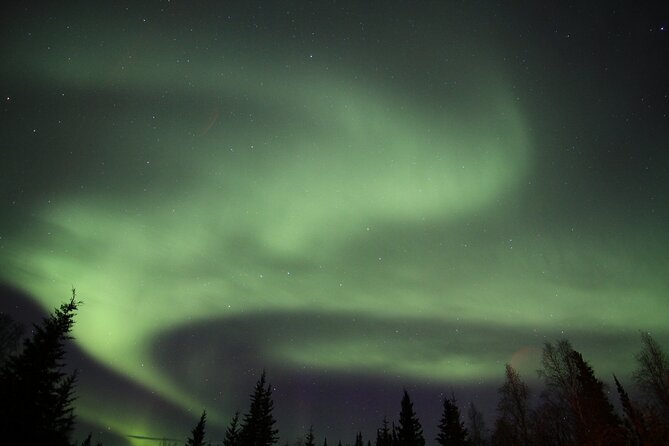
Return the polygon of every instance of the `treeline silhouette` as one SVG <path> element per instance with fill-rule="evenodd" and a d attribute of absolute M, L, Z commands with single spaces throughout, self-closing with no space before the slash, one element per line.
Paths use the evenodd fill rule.
<path fill-rule="evenodd" d="M 505 365 L 505 381 L 498 390 L 497 416 L 491 431 L 487 430 L 482 413 L 470 402 L 465 417 L 461 414 L 454 395 L 444 398 L 436 442 L 443 446 L 531 446 L 535 445 L 562 446 L 622 446 L 669 445 L 669 357 L 649 333 L 641 333 L 641 350 L 635 357 L 637 367 L 632 377 L 641 397 L 633 401 L 617 376 L 613 376 L 622 412 L 618 414 L 609 400 L 607 388 L 580 353 L 566 339 L 544 344 L 539 373 L 544 385 L 533 406 L 528 385 L 510 364 Z M 90 435 L 79 443 L 72 439 L 75 417 L 73 405 L 76 373 L 65 373 L 65 343 L 71 339 L 70 333 L 79 304 L 72 289 L 72 297 L 33 327 L 32 335 L 20 344 L 22 329 L 7 315 L 0 316 L 0 442 L 10 445 L 89 446 L 93 443 Z M 249 410 L 242 417 L 236 411 L 226 430 L 222 446 L 271 446 L 280 441 L 273 412 L 272 388 L 263 372 L 250 396 Z M 405 388 L 401 400 L 397 425 L 384 417 L 374 439 L 374 446 L 424 446 L 426 441 L 419 418 Z M 204 411 L 186 441 L 187 446 L 212 445 L 206 439 L 206 412 Z M 303 438 L 293 443 L 299 446 L 316 446 L 316 437 L 312 425 Z M 360 431 L 355 438 L 354 446 L 372 446 L 371 438 L 365 442 Z M 178 443 L 165 441 L 161 445 L 172 446 Z M 327 438 L 323 438 L 322 445 L 328 446 Z"/>

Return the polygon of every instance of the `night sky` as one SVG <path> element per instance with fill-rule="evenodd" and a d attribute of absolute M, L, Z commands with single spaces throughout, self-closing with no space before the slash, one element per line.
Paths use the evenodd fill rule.
<path fill-rule="evenodd" d="M 24 321 L 67 300 L 73 285 L 83 303 L 77 317 L 71 363 L 79 368 L 77 411 L 82 433 L 90 430 L 108 446 L 157 444 L 139 437 L 185 438 L 206 407 L 211 441 L 219 441 L 232 413 L 248 409 L 248 395 L 264 367 L 274 388 L 275 411 L 282 444 L 296 440 L 312 423 L 318 440 L 352 442 L 358 429 L 371 440 L 384 415 L 396 421 L 403 387 L 409 391 L 431 444 L 438 421 L 441 397 L 454 393 L 463 411 L 470 400 L 486 411 L 491 426 L 505 362 L 514 365 L 528 382 L 535 383 L 542 343 L 567 337 L 606 382 L 614 371 L 629 383 L 641 329 L 669 345 L 669 141 L 669 16 L 667 2 L 324 1 L 320 2 L 113 2 L 4 5 L 0 22 L 0 277 L 3 293 L 0 309 Z"/>

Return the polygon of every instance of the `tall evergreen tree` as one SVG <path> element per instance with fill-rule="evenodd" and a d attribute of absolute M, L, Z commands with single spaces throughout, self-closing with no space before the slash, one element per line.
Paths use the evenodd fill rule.
<path fill-rule="evenodd" d="M 624 417 L 624 423 L 628 431 L 628 442 L 632 445 L 641 445 L 647 443 L 647 431 L 644 418 L 641 413 L 632 402 L 628 394 L 614 373 L 614 379 L 623 411 Z"/>
<path fill-rule="evenodd" d="M 324 439 L 323 446 L 328 446 L 327 442 L 327 438 L 325 437 Z"/>
<path fill-rule="evenodd" d="M 304 446 L 315 446 L 315 437 L 313 431 L 313 425 L 311 425 L 309 429 L 305 438 L 305 442 Z"/>
<path fill-rule="evenodd" d="M 42 321 L 41 325 L 35 325 L 32 337 L 25 340 L 20 354 L 13 356 L 5 363 L 0 371 L 0 431 L 4 436 L 3 440 L 10 444 L 69 446 L 75 418 L 72 405 L 74 388 L 76 377 L 75 373 L 69 374 L 64 371 L 65 342 L 71 339 L 70 333 L 78 306 L 73 289 L 72 296 L 69 302 L 63 304 Z"/>
<path fill-rule="evenodd" d="M 606 395 L 603 382 L 595 377 L 594 372 L 578 351 L 572 351 L 572 359 L 578 372 L 579 396 L 576 406 L 578 413 L 577 419 L 579 420 L 577 432 L 578 438 L 582 439 L 581 444 L 605 444 L 609 445 L 624 444 L 624 437 L 620 421 Z"/>
<path fill-rule="evenodd" d="M 355 445 L 356 446 L 364 446 L 362 435 L 361 431 L 356 434 Z"/>
<path fill-rule="evenodd" d="M 439 444 L 443 446 L 468 446 L 468 435 L 463 423 L 460 418 L 460 412 L 454 397 L 450 399 L 446 397 L 443 402 L 443 411 L 440 423 L 438 427 L 438 434 L 436 439 Z"/>
<path fill-rule="evenodd" d="M 191 436 L 187 439 L 186 446 L 205 446 L 205 438 L 206 416 L 206 411 L 203 410 L 202 414 L 199 421 L 196 425 L 191 432 Z"/>
<path fill-rule="evenodd" d="M 235 412 L 235 413 L 229 425 L 226 430 L 225 436 L 223 442 L 223 446 L 238 446 L 239 444 L 240 431 L 239 420 L 239 412 Z"/>
<path fill-rule="evenodd" d="M 278 431 L 274 426 L 276 421 L 272 414 L 273 408 L 271 385 L 266 384 L 266 375 L 264 370 L 255 387 L 253 394 L 250 395 L 251 401 L 249 411 L 245 416 L 241 427 L 240 438 L 240 446 L 269 446 L 276 443 L 278 439 Z"/>
<path fill-rule="evenodd" d="M 80 446 L 91 446 L 93 445 L 92 440 L 92 433 L 89 433 L 87 437 L 80 443 Z M 97 446 L 102 446 L 101 442 L 97 442 L 96 445 Z"/>
<path fill-rule="evenodd" d="M 391 432 L 387 418 L 388 417 L 384 415 L 381 428 L 377 430 L 377 435 L 376 439 L 375 446 L 392 446 L 392 437 Z"/>
<path fill-rule="evenodd" d="M 408 393 L 405 388 L 401 404 L 401 410 L 399 418 L 399 427 L 397 431 L 397 446 L 425 446 L 425 441 L 423 435 L 422 427 L 418 418 L 413 408 L 413 404 L 410 399 Z"/>

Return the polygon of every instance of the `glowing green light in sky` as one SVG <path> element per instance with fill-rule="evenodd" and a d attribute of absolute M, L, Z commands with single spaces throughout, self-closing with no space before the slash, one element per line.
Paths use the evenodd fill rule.
<path fill-rule="evenodd" d="M 212 60 L 196 56 L 186 65 L 171 48 L 148 41 L 138 48 L 102 51 L 64 38 L 45 54 L 17 44 L 15 54 L 33 82 L 90 98 L 107 95 L 113 98 L 94 110 L 80 110 L 70 125 L 95 140 L 94 154 L 81 165 L 82 178 L 101 177 L 76 188 L 78 170 L 68 172 L 72 186 L 63 188 L 52 202 L 32 205 L 34 223 L 6 242 L 0 254 L 3 279 L 31 292 L 47 309 L 57 304 L 72 283 L 85 300 L 75 330 L 77 342 L 100 362 L 184 407 L 201 407 L 201 402 L 151 361 L 155 340 L 172 329 L 204 321 L 264 313 L 350 314 L 369 330 L 341 327 L 312 338 L 309 333 L 270 340 L 263 347 L 269 361 L 297 368 L 307 366 L 347 373 L 368 373 L 371 367 L 395 376 L 444 382 L 469 382 L 501 376 L 500 366 L 526 345 L 540 348 L 543 339 L 512 338 L 508 343 L 473 331 L 474 326 L 512 327 L 523 332 L 605 333 L 633 328 L 666 329 L 667 285 L 658 266 L 638 261 L 659 253 L 651 238 L 627 233 L 620 244 L 585 231 L 577 243 L 551 228 L 539 237 L 529 224 L 515 225 L 514 210 L 532 189 L 529 180 L 540 143 L 531 139 L 526 116 L 501 72 L 432 67 L 463 87 L 456 95 L 441 90 L 427 102 L 397 89 L 397 84 L 357 75 L 357 66 L 308 66 L 286 73 L 285 64 L 300 64 L 294 59 L 242 57 L 230 43 Z M 414 337 L 389 337 L 385 331 L 372 329 L 371 319 L 402 320 L 417 328 L 426 323 L 450 327 L 440 338 L 438 329 Z M 129 421 L 83 400 L 84 416 L 120 430 L 129 428 Z M 591 357 L 604 374 L 616 364 L 606 355 L 593 351 Z M 212 410 L 211 420 L 223 423 L 229 414 Z M 132 429 L 148 429 L 140 418 Z"/>

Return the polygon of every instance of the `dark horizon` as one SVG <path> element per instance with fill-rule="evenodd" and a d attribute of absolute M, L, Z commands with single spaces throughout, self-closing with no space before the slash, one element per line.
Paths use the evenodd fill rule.
<path fill-rule="evenodd" d="M 303 445 L 307 432 L 312 428 L 318 445 L 328 438 L 327 432 L 346 432 L 342 425 L 347 425 L 352 433 L 346 437 L 331 438 L 329 444 L 341 442 L 343 446 L 353 445 L 355 436 L 361 432 L 366 445 L 368 440 L 374 443 L 384 417 L 393 427 L 398 421 L 400 391 L 396 388 L 393 401 L 392 388 L 399 383 L 391 381 L 380 383 L 358 378 L 354 386 L 368 397 L 359 400 L 369 403 L 363 412 L 383 413 L 375 428 L 372 417 L 360 420 L 350 402 L 339 408 L 342 412 L 348 407 L 360 426 L 373 427 L 369 433 L 363 428 L 356 428 L 354 423 L 321 415 L 332 410 L 332 399 L 322 401 L 320 419 L 325 421 L 323 432 L 313 423 L 302 429 L 294 430 L 301 421 L 294 419 L 295 403 L 278 400 L 286 395 L 339 395 L 345 386 L 328 386 L 332 378 L 303 375 L 300 384 L 286 383 L 286 377 L 279 375 L 276 381 L 269 376 L 274 396 L 279 436 L 278 444 Z M 75 342 L 68 342 L 65 371 L 77 371 L 76 398 L 93 390 L 98 394 L 100 404 L 119 402 L 129 406 L 141 401 L 158 410 L 152 414 L 154 418 L 179 420 L 178 424 L 172 424 L 171 435 L 176 435 L 179 423 L 184 434 L 183 438 L 151 432 L 144 435 L 137 433 L 107 432 L 99 426 L 78 418 L 74 434 L 75 439 L 82 439 L 92 432 L 94 441 L 101 441 L 103 445 L 132 444 L 132 440 L 158 443 L 167 441 L 180 444 L 191 426 L 197 410 L 181 411 L 170 408 L 170 403 L 150 394 L 98 363 L 79 348 Z M 452 385 L 447 391 L 444 386 L 413 386 L 410 390 L 427 444 L 435 443 L 441 407 L 445 398 L 451 400 L 459 407 L 462 422 L 468 426 L 467 412 L 472 402 L 483 416 L 487 442 L 495 431 L 495 423 L 499 416 L 500 387 L 504 377 L 501 372 L 499 383 L 494 387 L 479 385 L 459 388 L 457 392 Z M 0 283 L 0 314 L 8 315 L 25 329 L 22 340 L 32 335 L 32 325 L 39 325 L 48 314 L 35 305 L 26 295 Z M 530 391 L 528 398 L 529 412 L 542 406 L 542 394 L 546 388 L 537 368 L 534 376 L 520 376 Z M 607 397 L 619 417 L 623 418 L 625 413 L 612 380 L 599 375 L 595 370 L 595 376 L 604 382 Z M 639 408 L 650 402 L 637 385 L 636 379 L 630 379 L 622 385 Z M 225 439 L 225 427 L 207 425 L 207 440 L 218 445 Z M 643 344 L 637 335 L 638 352 L 630 361 L 638 369 L 638 356 Z M 386 409 L 395 406 L 395 410 L 374 410 L 373 406 L 380 403 Z M 246 395 L 241 388 L 234 399 L 238 401 Z M 469 395 L 472 399 L 464 401 L 457 394 Z M 248 408 L 242 405 L 237 410 L 243 415 Z M 553 339 L 545 342 L 556 345 L 562 339 Z M 263 368 L 254 370 L 259 375 L 267 370 Z M 100 393 L 101 388 L 107 388 L 107 393 Z"/>

